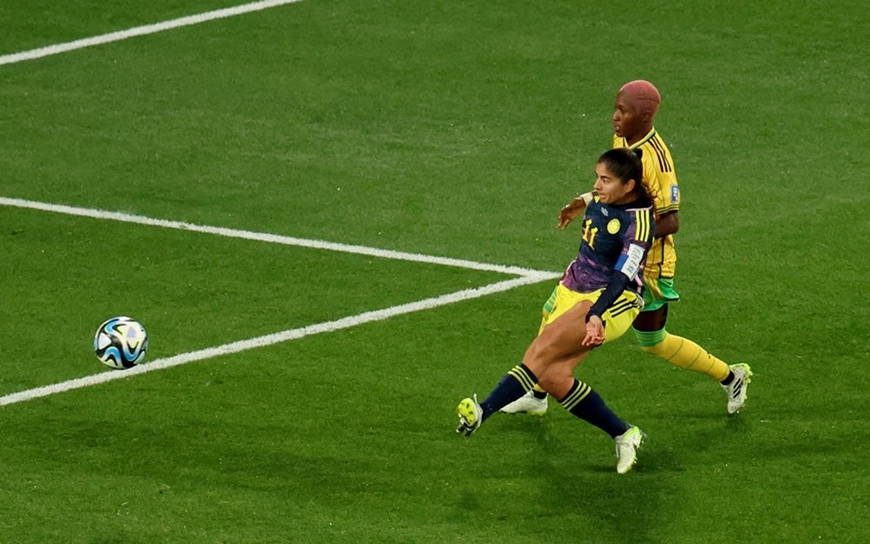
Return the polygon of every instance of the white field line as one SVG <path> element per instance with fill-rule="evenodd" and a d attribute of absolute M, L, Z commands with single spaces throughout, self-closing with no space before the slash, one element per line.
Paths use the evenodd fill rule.
<path fill-rule="evenodd" d="M 168 357 L 122 371 L 107 371 L 93 375 L 10 394 L 0 397 L 0 406 L 17 403 L 146 373 L 178 366 L 197 361 L 267 346 L 316 334 L 340 330 L 401 315 L 473 299 L 554 278 L 559 276 L 549 273 L 538 275 L 529 275 L 484 286 L 452 293 L 340 319 L 230 343 L 219 346 Z"/>
<path fill-rule="evenodd" d="M 92 46 L 104 44 L 182 27 L 267 9 L 288 4 L 296 3 L 303 0 L 265 0 L 203 13 L 143 26 L 63 43 L 12 54 L 0 55 L 0 65 L 11 64 L 67 52 Z"/>
<path fill-rule="evenodd" d="M 518 267 L 508 267 L 464 260 L 445 258 L 312 240 L 163 220 L 127 214 L 0 197 L 0 205 L 18 207 L 92 218 L 103 219 L 281 244 L 457 267 L 519 275 L 517 278 L 475 288 L 327 322 L 289 330 L 156 360 L 124 371 L 107 372 L 23 391 L 0 397 L 0 406 L 12 404 L 145 373 L 164 369 L 218 356 L 232 354 L 325 332 L 335 331 L 414 312 L 472 299 L 559 277 L 556 273 L 539 271 Z M 182 27 L 298 2 L 302 0 L 265 0 L 247 4 L 50 46 L 12 54 L 0 55 L 0 65 L 11 64 Z"/>
<path fill-rule="evenodd" d="M 310 248 L 371 256 L 375 257 L 450 266 L 481 271 L 488 271 L 512 275 L 538 277 L 557 277 L 553 272 L 535 270 L 519 267 L 498 265 L 465 260 L 402 252 L 352 245 L 248 231 L 165 220 L 102 210 L 76 207 L 10 198 L 0 197 L 0 205 L 85 217 L 196 232 L 228 237 Z"/>

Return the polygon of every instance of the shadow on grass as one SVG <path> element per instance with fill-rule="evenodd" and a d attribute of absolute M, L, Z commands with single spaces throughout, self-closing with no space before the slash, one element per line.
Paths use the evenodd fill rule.
<path fill-rule="evenodd" d="M 500 440 L 490 441 L 504 449 L 491 451 L 492 463 L 485 466 L 475 477 L 486 482 L 496 479 L 506 480 L 493 490 L 464 490 L 455 505 L 458 520 L 470 521 L 485 516 L 493 523 L 509 518 L 529 531 L 527 535 L 515 534 L 516 541 L 544 541 L 556 538 L 576 542 L 617 543 L 627 542 L 640 543 L 655 542 L 653 533 L 665 521 L 663 498 L 670 494 L 666 481 L 671 478 L 651 468 L 667 462 L 659 451 L 649 458 L 644 457 L 631 473 L 622 476 L 615 472 L 616 460 L 612 440 L 599 430 L 566 414 L 549 414 L 545 417 L 521 416 L 500 416 L 498 425 L 491 422 L 489 432 L 501 434 Z M 509 484 L 518 487 L 513 493 L 505 489 Z"/>

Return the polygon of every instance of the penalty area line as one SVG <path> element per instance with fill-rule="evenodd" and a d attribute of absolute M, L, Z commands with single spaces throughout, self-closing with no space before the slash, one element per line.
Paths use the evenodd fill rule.
<path fill-rule="evenodd" d="M 4 406 L 139 375 L 216 357 L 238 353 L 301 338 L 312 335 L 345 329 L 402 315 L 474 299 L 528 285 L 557 278 L 559 274 L 541 273 L 499 282 L 476 288 L 468 289 L 387 308 L 363 313 L 340 319 L 288 330 L 160 359 L 125 370 L 107 371 L 97 374 L 18 392 L 0 397 L 0 406 Z"/>
<path fill-rule="evenodd" d="M 40 58 L 89 47 L 156 33 L 177 28 L 240 15 L 302 1 L 303 0 L 265 0 L 212 11 L 148 25 L 141 26 L 82 39 L 11 54 L 0 55 L 0 65 L 11 64 Z"/>
<path fill-rule="evenodd" d="M 307 239 L 219 227 L 200 225 L 178 221 L 172 221 L 103 210 L 69 206 L 12 198 L 0 197 L 0 205 L 36 210 L 61 214 L 122 222 L 173 229 L 262 242 L 364 255 L 381 258 L 442 265 L 475 270 L 522 276 L 537 277 L 543 275 L 552 276 L 551 272 L 541 271 L 520 267 L 499 265 L 466 260 L 395 251 L 362 246 Z"/>

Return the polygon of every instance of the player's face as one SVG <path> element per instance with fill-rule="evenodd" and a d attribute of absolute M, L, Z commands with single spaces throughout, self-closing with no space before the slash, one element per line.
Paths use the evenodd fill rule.
<path fill-rule="evenodd" d="M 596 180 L 594 188 L 603 204 L 614 205 L 624 204 L 630 202 L 633 198 L 631 193 L 634 188 L 634 182 L 625 182 L 614 175 L 603 162 L 596 165 Z"/>
<path fill-rule="evenodd" d="M 615 107 L 613 118 L 614 133 L 620 137 L 626 138 L 631 145 L 649 132 L 648 119 L 638 109 L 623 93 L 619 93 L 616 98 Z"/>

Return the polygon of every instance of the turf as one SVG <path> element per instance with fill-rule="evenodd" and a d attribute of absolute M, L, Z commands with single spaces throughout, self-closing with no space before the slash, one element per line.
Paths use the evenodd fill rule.
<path fill-rule="evenodd" d="M 642 354 L 630 336 L 595 353 L 578 371 L 618 412 L 650 434 L 634 472 L 618 477 L 610 439 L 555 407 L 543 418 L 496 416 L 469 440 L 454 434 L 456 402 L 471 393 L 485 394 L 521 356 L 533 334 L 551 282 L 10 405 L 2 409 L 0 542 L 41 543 L 445 543 L 533 543 L 559 540 L 594 543 L 866 542 L 870 540 L 866 400 L 870 313 L 860 302 L 867 266 L 870 159 L 859 141 L 870 130 L 869 69 L 861 44 L 870 18 L 860 2 L 674 2 L 664 5 L 585 2 L 458 2 L 309 0 L 269 10 L 0 67 L 0 196 L 557 272 L 574 256 L 578 233 L 554 229 L 559 206 L 591 185 L 593 161 L 610 143 L 613 94 L 623 82 L 640 77 L 656 82 L 664 98 L 656 125 L 672 148 L 683 193 L 677 287 L 684 299 L 672 308 L 668 330 L 692 338 L 730 363 L 749 362 L 755 371 L 747 407 L 735 417 L 725 416 L 725 396 L 714 382 Z M 94 329 L 111 315 L 130 314 L 147 324 L 154 359 L 353 315 L 509 279 L 503 274 L 263 243 L 1 206 L 0 216 L 0 396 L 105 371 L 90 351 Z M 230 6 L 228 1 L 15 2 L 0 13 L 0 55 Z"/>

